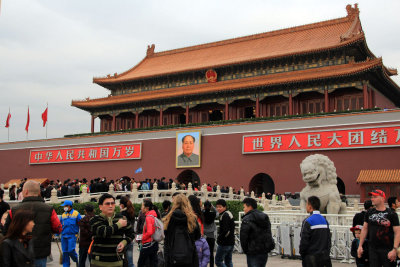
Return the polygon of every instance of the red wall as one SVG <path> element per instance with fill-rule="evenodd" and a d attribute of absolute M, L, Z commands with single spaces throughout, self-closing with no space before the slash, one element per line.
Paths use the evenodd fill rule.
<path fill-rule="evenodd" d="M 274 180 L 276 193 L 300 191 L 304 186 L 299 169 L 299 165 L 306 156 L 316 153 L 321 153 L 329 157 L 335 164 L 338 176 L 344 181 L 346 188 L 346 194 L 360 194 L 359 186 L 355 182 L 361 169 L 400 169 L 400 148 L 380 148 L 298 152 L 251 154 L 242 155 L 242 134 L 227 134 L 223 135 L 202 136 L 202 143 L 201 168 L 192 168 L 199 176 L 202 183 L 212 183 L 217 180 L 221 185 L 227 185 L 238 189 L 243 185 L 246 191 L 253 176 L 259 173 L 266 173 Z M 1 164 L 0 179 L 2 183 L 12 179 L 25 177 L 57 179 L 78 178 L 92 178 L 104 176 L 113 179 L 126 175 L 140 178 L 158 178 L 164 176 L 168 179 L 175 177 L 185 169 L 175 169 L 175 138 L 156 140 L 146 140 L 142 142 L 143 147 L 142 160 L 136 160 L 100 162 L 39 165 L 28 165 L 29 149 L 4 150 L 0 151 L 0 160 Z M 134 170 L 143 167 L 143 173 L 134 175 Z"/>

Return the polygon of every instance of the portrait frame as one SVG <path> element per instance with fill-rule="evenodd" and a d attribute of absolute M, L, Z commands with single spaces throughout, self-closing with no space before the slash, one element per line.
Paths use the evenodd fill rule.
<path fill-rule="evenodd" d="M 190 131 L 177 131 L 176 134 L 176 168 L 194 168 L 201 167 L 201 137 L 202 135 L 200 130 L 192 130 Z M 185 155 L 183 152 L 182 142 L 182 138 L 183 138 L 188 135 L 193 137 L 194 139 L 192 154 L 189 159 Z M 194 162 L 190 164 L 190 159 L 194 160 Z"/>

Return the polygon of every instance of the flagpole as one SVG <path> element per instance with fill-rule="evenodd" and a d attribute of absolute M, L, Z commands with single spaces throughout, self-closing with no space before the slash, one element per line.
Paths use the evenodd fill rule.
<path fill-rule="evenodd" d="M 28 130 L 26 131 L 26 140 L 28 140 L 28 132 L 29 132 L 29 126 L 28 126 Z M 28 115 L 27 115 L 27 122 L 29 117 L 29 105 L 28 105 Z M 28 124 L 27 124 L 28 125 Z"/>
<path fill-rule="evenodd" d="M 9 128 L 10 128 L 8 125 L 7 129 L 8 127 L 8 143 L 9 141 Z M 7 119 L 8 119 L 10 112 L 10 106 L 9 109 L 9 113 L 7 117 Z M 0 0 L 0 1 L 1 1 L 2 0 Z"/>
<path fill-rule="evenodd" d="M 48 118 L 47 116 L 46 125 L 46 140 L 47 138 L 48 134 L 47 136 L 48 126 Z M 47 115 L 48 117 L 48 101 L 46 104 Z"/>

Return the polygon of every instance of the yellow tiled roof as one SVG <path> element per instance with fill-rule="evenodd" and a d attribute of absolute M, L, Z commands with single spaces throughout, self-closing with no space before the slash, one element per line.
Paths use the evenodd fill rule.
<path fill-rule="evenodd" d="M 357 183 L 400 183 L 400 169 L 386 170 L 388 169 L 382 169 L 380 170 L 361 170 L 359 175 L 357 179 Z"/>

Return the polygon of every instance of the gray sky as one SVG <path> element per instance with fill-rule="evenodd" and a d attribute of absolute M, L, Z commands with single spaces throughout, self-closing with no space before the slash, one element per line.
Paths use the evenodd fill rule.
<path fill-rule="evenodd" d="M 110 92 L 104 88 L 92 83 L 92 78 L 116 72 L 120 73 L 134 66 L 145 56 L 147 45 L 154 43 L 156 52 L 295 26 L 346 16 L 345 5 L 351 2 L 341 0 L 329 1 L 306 0 L 302 1 L 286 0 L 265 0 L 239 1 L 235 0 L 193 1 L 186 0 L 178 1 L 76 0 L 2 0 L 0 19 L 0 142 L 7 142 L 7 130 L 4 126 L 10 106 L 12 115 L 10 131 L 10 141 L 26 140 L 25 128 L 27 108 L 29 104 L 31 121 L 29 139 L 41 139 L 45 137 L 45 130 L 42 126 L 41 114 L 49 102 L 48 138 L 61 137 L 67 134 L 90 132 L 90 114 L 70 106 L 72 99 L 104 97 Z M 400 37 L 399 33 L 400 19 L 398 13 L 400 9 L 400 0 L 364 0 L 359 3 L 361 21 L 370 50 L 377 56 L 382 56 L 384 64 L 389 67 L 400 68 Z M 393 77 L 395 81 L 400 85 L 400 77 Z M 96 131 L 99 131 L 99 120 L 96 120 Z"/>

